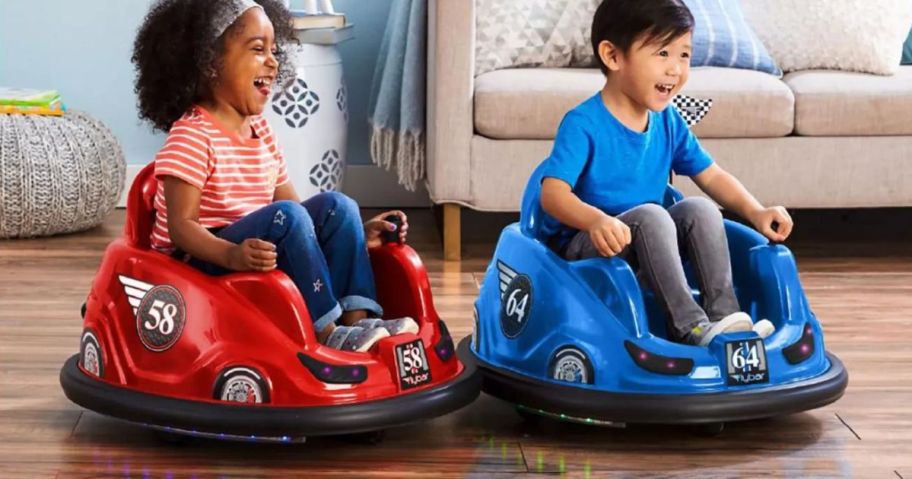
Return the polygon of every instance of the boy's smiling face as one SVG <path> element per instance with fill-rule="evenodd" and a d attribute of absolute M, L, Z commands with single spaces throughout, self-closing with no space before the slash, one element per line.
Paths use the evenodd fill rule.
<path fill-rule="evenodd" d="M 625 95 L 640 107 L 656 112 L 664 110 L 672 99 L 681 89 L 688 79 L 692 47 L 692 33 L 689 32 L 673 39 L 668 44 L 658 40 L 653 40 L 647 43 L 645 38 L 639 38 L 631 46 L 628 52 L 616 52 L 610 62 L 606 62 L 611 75 L 616 77 L 617 83 Z"/>
<path fill-rule="evenodd" d="M 216 101 L 229 104 L 243 116 L 257 115 L 262 113 L 269 98 L 272 85 L 277 75 L 278 63 L 274 55 L 276 50 L 275 37 L 272 23 L 261 8 L 251 8 L 243 14 L 225 35 L 225 44 L 216 81 L 212 88 L 212 95 Z"/>

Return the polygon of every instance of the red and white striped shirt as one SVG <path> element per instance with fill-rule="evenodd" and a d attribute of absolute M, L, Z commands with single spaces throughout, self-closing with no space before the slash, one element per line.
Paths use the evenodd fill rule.
<path fill-rule="evenodd" d="M 228 132 L 210 113 L 200 106 L 194 106 L 173 124 L 165 143 L 154 159 L 154 176 L 160 180 L 167 176 L 176 177 L 201 190 L 199 222 L 205 228 L 223 227 L 272 202 L 276 187 L 288 182 L 286 163 L 277 145 L 273 131 L 263 116 L 252 117 L 251 122 L 254 138 L 242 138 L 235 133 Z M 175 248 L 169 237 L 163 181 L 159 181 L 154 201 L 156 216 L 151 236 L 151 246 L 155 249 L 170 254 Z"/>

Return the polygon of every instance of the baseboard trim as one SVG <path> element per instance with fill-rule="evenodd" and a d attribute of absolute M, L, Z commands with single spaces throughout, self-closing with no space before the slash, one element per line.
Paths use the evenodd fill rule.
<path fill-rule="evenodd" d="M 124 189 L 118 202 L 117 207 L 122 208 L 126 207 L 127 198 L 131 187 L 136 177 L 145 165 L 127 164 L 126 167 L 126 176 Z"/>
<path fill-rule="evenodd" d="M 395 173 L 390 172 L 373 165 L 347 165 L 343 186 L 343 192 L 357 201 L 360 206 L 368 208 L 392 208 L 427 207 L 431 205 L 429 195 L 423 184 L 414 192 L 410 192 L 398 184 Z M 125 188 L 117 206 L 122 208 L 126 206 L 127 193 L 135 178 L 145 165 L 127 164 Z"/>

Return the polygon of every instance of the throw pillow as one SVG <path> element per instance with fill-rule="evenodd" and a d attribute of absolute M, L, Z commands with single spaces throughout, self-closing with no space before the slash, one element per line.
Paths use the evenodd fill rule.
<path fill-rule="evenodd" d="M 912 23 L 912 1 L 908 0 L 813 0 L 742 0 L 745 16 L 783 70 L 829 69 L 864 72 L 886 75 L 895 73 L 898 69 L 903 42 Z"/>
<path fill-rule="evenodd" d="M 499 69 L 521 67 L 591 67 L 596 65 L 591 47 L 591 20 L 601 0 L 476 0 L 476 75 Z M 770 57 L 765 47 L 746 23 L 736 0 L 685 0 L 695 18 L 693 66 L 717 66 L 752 69 L 780 76 L 781 72 Z"/>
<path fill-rule="evenodd" d="M 592 16 L 600 0 L 476 0 L 476 39 L 475 43 L 476 65 L 476 75 L 499 69 L 519 67 L 545 67 L 594 66 L 590 38 Z"/>
<path fill-rule="evenodd" d="M 781 77 L 782 72 L 771 57 L 766 48 L 745 20 L 738 0 L 684 0 L 695 19 L 695 27 L 693 37 L 693 52 L 691 62 L 691 66 L 713 66 L 757 70 Z"/>
<path fill-rule="evenodd" d="M 692 128 L 704 118 L 711 108 L 713 103 L 711 99 L 700 99 L 683 95 L 677 95 L 672 100 L 672 104 L 679 112 L 685 121 L 688 127 Z"/>

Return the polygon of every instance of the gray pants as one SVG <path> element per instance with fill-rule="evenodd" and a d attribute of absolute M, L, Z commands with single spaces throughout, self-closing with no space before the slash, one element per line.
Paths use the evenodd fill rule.
<path fill-rule="evenodd" d="M 705 320 L 716 321 L 740 310 L 733 288 L 730 258 L 722 215 L 713 202 L 701 197 L 690 197 L 666 209 L 656 204 L 640 205 L 616 216 L 631 229 L 631 243 L 618 256 L 638 265 L 638 274 L 655 293 L 660 303 L 671 317 L 671 333 L 681 337 L 697 324 Z M 569 261 L 601 256 L 586 232 L 579 232 L 571 240 L 562 254 Z M 686 245 L 686 252 L 694 267 L 702 295 L 703 308 L 695 302 L 687 284 L 679 251 L 679 241 Z"/>

